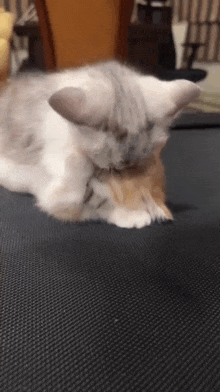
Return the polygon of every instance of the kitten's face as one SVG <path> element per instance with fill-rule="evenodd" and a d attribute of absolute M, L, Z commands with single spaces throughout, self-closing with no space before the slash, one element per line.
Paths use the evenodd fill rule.
<path fill-rule="evenodd" d="M 199 95 L 200 89 L 193 83 L 183 80 L 168 82 L 161 81 L 153 77 L 140 75 L 132 70 L 116 62 L 106 62 L 106 63 L 92 67 L 80 72 L 80 80 L 83 80 L 83 74 L 86 81 L 81 89 L 78 82 L 76 83 L 77 75 L 71 80 L 72 85 L 64 88 L 56 93 L 50 98 L 49 102 L 53 109 L 70 122 L 80 131 L 82 148 L 95 165 L 102 169 L 112 169 L 120 170 L 135 165 L 140 165 L 151 155 L 153 150 L 158 143 L 165 143 L 168 138 L 168 129 L 177 113 L 187 104 Z"/>

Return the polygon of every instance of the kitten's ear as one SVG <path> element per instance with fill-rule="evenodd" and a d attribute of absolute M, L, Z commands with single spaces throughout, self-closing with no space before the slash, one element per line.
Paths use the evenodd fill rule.
<path fill-rule="evenodd" d="M 56 112 L 69 121 L 77 123 L 83 123 L 85 119 L 84 118 L 85 109 L 86 103 L 86 99 L 85 95 L 81 89 L 72 87 L 66 87 L 54 93 L 50 98 L 48 102 L 50 105 Z"/>
<path fill-rule="evenodd" d="M 104 119 L 108 116 L 109 110 L 111 109 L 112 97 L 112 91 L 108 88 L 103 87 L 102 83 L 95 82 L 97 83 L 93 84 L 91 89 L 84 90 L 80 88 L 72 87 L 67 87 L 63 88 L 55 93 L 51 96 L 48 102 L 53 109 L 63 117 L 69 121 L 79 124 L 94 126 L 100 125 Z"/>
<path fill-rule="evenodd" d="M 200 87 L 198 86 L 194 83 L 187 80 L 175 80 L 177 81 L 167 82 L 170 84 L 169 89 L 170 96 L 172 101 L 174 105 L 172 109 L 171 115 L 174 115 L 179 111 L 185 106 L 195 99 L 200 95 L 201 91 Z"/>

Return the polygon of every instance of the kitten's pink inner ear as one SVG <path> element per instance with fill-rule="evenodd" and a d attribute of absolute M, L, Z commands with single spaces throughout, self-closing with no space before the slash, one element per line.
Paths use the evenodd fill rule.
<path fill-rule="evenodd" d="M 85 104 L 85 97 L 83 92 L 81 89 L 72 87 L 66 87 L 53 94 L 50 98 L 48 102 L 50 105 L 56 112 L 69 121 L 73 122 L 82 123 L 83 121 L 82 117 L 83 113 L 83 109 Z"/>

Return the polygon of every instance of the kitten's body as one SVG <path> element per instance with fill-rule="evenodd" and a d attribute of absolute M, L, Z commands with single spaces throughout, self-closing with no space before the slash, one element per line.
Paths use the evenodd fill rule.
<path fill-rule="evenodd" d="M 12 81 L 2 95 L 0 101 L 1 124 L 0 129 L 0 184 L 13 191 L 32 193 L 36 198 L 38 207 L 59 219 L 68 220 L 80 220 L 102 218 L 123 227 L 141 227 L 148 224 L 155 219 L 167 219 L 171 217 L 164 204 L 165 200 L 163 189 L 159 200 L 155 195 L 155 185 L 149 167 L 154 167 L 154 173 L 161 169 L 161 190 L 163 179 L 163 172 L 158 151 L 159 146 L 166 143 L 168 136 L 168 128 L 173 118 L 183 105 L 198 95 L 198 88 L 189 82 L 162 82 L 153 77 L 143 76 L 114 61 L 109 61 L 105 63 L 54 74 L 22 77 L 16 81 Z M 129 196 L 118 198 L 118 189 L 131 189 L 133 185 L 139 195 L 128 202 Z"/>

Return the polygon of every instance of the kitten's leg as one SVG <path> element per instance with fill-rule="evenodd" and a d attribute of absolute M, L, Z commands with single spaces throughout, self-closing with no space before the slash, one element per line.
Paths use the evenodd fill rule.
<path fill-rule="evenodd" d="M 32 192 L 32 183 L 34 179 L 35 173 L 34 168 L 30 165 L 24 165 L 16 163 L 9 159 L 10 158 L 0 157 L 0 184 L 11 191 L 16 192 Z"/>
<path fill-rule="evenodd" d="M 77 148 L 78 144 L 76 133 L 72 127 L 70 130 L 70 125 L 65 123 L 61 116 L 52 111 L 49 111 L 45 120 L 42 132 L 42 137 L 44 140 L 44 149 L 42 153 L 42 157 L 41 162 L 47 172 L 51 178 L 48 184 L 37 196 L 37 205 L 43 210 L 53 215 L 68 216 L 67 210 L 69 211 L 79 207 L 83 201 L 88 180 L 91 175 L 93 168 L 87 157 L 82 155 Z"/>
<path fill-rule="evenodd" d="M 129 209 L 125 207 L 117 205 L 112 201 L 111 193 L 109 189 L 108 185 L 107 185 L 96 180 L 92 180 L 91 183 L 94 193 L 100 198 L 96 209 L 96 213 L 98 217 L 105 220 L 110 223 L 114 224 L 122 228 L 141 228 L 150 225 L 151 221 L 150 214 L 145 210 L 135 210 Z"/>
<path fill-rule="evenodd" d="M 152 221 L 160 221 L 158 222 L 169 220 L 173 220 L 173 218 L 172 214 L 163 202 L 161 205 L 158 204 L 149 196 L 147 200 L 146 201 L 146 206 L 149 213 L 151 217 Z"/>
<path fill-rule="evenodd" d="M 96 209 L 96 214 L 98 214 L 98 217 L 116 225 L 120 227 L 127 228 L 141 228 L 149 225 L 155 220 L 159 221 L 172 220 L 173 218 L 171 213 L 167 207 L 163 203 L 157 204 L 149 194 L 145 200 L 145 205 L 140 209 L 136 209 L 136 210 L 115 204 L 112 199 L 112 197 L 109 186 L 96 180 L 92 180 L 91 184 L 96 197 L 99 196 L 99 202 L 101 202 L 101 207 L 97 208 Z M 106 200 L 106 201 L 102 206 L 102 201 Z"/>
<path fill-rule="evenodd" d="M 81 210 L 79 206 L 81 202 L 81 197 L 78 199 L 80 192 L 76 199 L 76 195 L 75 190 L 67 183 L 58 182 L 57 179 L 52 181 L 50 176 L 46 173 L 44 167 L 27 165 L 15 163 L 11 160 L 7 158 L 0 157 L 0 184 L 11 191 L 15 192 L 30 193 L 36 197 L 38 207 L 42 210 L 52 215 L 58 219 L 65 220 L 79 220 Z M 84 179 L 85 187 L 87 179 Z M 84 193 L 84 188 L 80 191 Z"/>
<path fill-rule="evenodd" d="M 37 204 L 40 209 L 62 220 L 77 220 L 79 215 L 86 189 L 88 180 L 92 173 L 93 167 L 86 157 L 79 154 L 72 156 L 65 156 L 65 154 L 60 153 L 47 156 L 47 169 L 51 175 L 51 179 L 47 186 L 37 195 Z M 50 166 L 48 164 L 50 160 Z"/>

